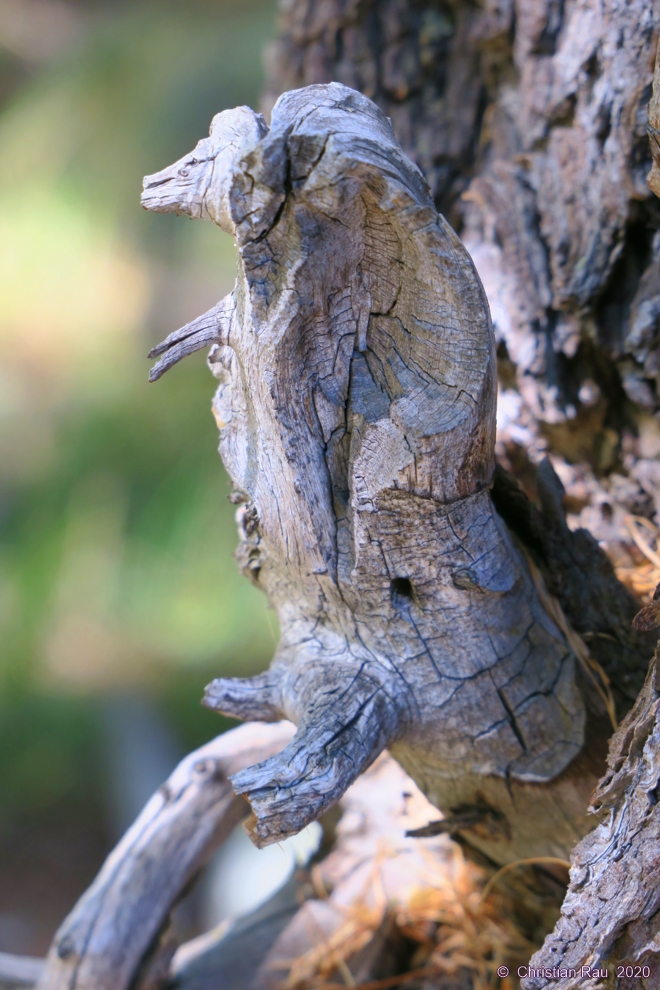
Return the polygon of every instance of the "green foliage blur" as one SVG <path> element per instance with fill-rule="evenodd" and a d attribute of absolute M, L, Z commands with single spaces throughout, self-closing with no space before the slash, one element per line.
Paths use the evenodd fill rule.
<path fill-rule="evenodd" d="M 262 78 L 262 48 L 275 29 L 273 0 L 78 3 L 61 0 L 6 0 L 0 11 L 0 837 L 13 834 L 16 824 L 56 808 L 88 809 L 92 794 L 103 801 L 99 708 L 106 696 L 136 691 L 154 700 L 168 719 L 184 752 L 223 729 L 222 720 L 198 706 L 205 682 L 221 673 L 252 673 L 269 663 L 275 636 L 274 621 L 261 595 L 237 574 L 232 557 L 236 536 L 228 483 L 217 454 L 217 431 L 209 409 L 214 386 L 202 354 L 194 355 L 155 385 L 147 384 L 146 350 L 174 329 L 203 312 L 232 288 L 235 268 L 234 246 L 214 225 L 146 213 L 138 206 L 142 177 L 171 163 L 195 145 L 218 110 L 245 103 L 258 107 Z"/>

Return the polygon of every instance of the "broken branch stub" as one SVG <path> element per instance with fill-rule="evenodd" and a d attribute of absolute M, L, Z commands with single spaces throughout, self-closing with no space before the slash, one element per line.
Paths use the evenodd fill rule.
<path fill-rule="evenodd" d="M 498 861 L 534 854 L 565 855 L 580 834 L 586 789 L 565 769 L 583 747 L 585 712 L 575 681 L 575 657 L 543 608 L 523 557 L 491 503 L 496 391 L 494 342 L 486 298 L 470 258 L 452 229 L 436 211 L 424 178 L 399 148 L 388 120 L 368 98 L 334 82 L 284 94 L 273 111 L 271 129 L 247 107 L 218 114 L 194 153 L 145 181 L 144 208 L 212 220 L 236 238 L 240 274 L 229 298 L 155 349 L 162 370 L 209 340 L 210 326 L 218 328 L 208 362 L 221 383 L 214 400 L 222 457 L 235 487 L 240 540 L 237 557 L 242 570 L 267 594 L 278 615 L 282 637 L 270 670 L 256 679 L 217 679 L 208 689 L 206 704 L 239 719 L 292 719 L 299 728 L 283 753 L 233 777 L 234 787 L 252 803 L 251 838 L 261 846 L 296 832 L 330 806 L 386 746 L 439 808 L 486 807 L 504 821 L 496 836 L 472 833 L 469 840 Z M 530 828 L 530 808 L 535 807 L 539 825 Z"/>

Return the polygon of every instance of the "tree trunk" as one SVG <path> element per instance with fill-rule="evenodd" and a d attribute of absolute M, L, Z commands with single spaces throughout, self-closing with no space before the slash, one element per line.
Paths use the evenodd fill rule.
<path fill-rule="evenodd" d="M 575 990 L 593 977 L 604 986 L 620 989 L 660 986 L 660 975 L 657 968 L 660 949 L 660 820 L 657 797 L 660 780 L 660 656 L 656 650 L 643 691 L 611 741 L 607 773 L 593 796 L 595 811 L 605 813 L 601 822 L 573 851 L 571 881 L 558 924 L 541 949 L 529 962 L 522 985 L 525 990 L 541 990 L 549 985 L 560 990 Z"/>
<path fill-rule="evenodd" d="M 630 608 L 586 531 L 567 536 L 561 505 L 568 507 L 571 527 L 586 526 L 626 576 L 637 562 L 632 515 L 658 521 L 660 478 L 658 428 L 660 353 L 660 211 L 646 184 L 660 196 L 659 71 L 646 118 L 660 17 L 657 1 L 534 0 L 473 3 L 327 2 L 294 0 L 283 9 L 279 41 L 270 53 L 270 104 L 281 89 L 336 79 L 367 92 L 392 118 L 403 147 L 427 174 L 438 207 L 449 216 L 475 261 L 490 302 L 498 345 L 501 414 L 496 453 L 538 505 L 530 506 L 501 473 L 492 494 L 501 515 L 534 556 L 569 619 L 611 679 L 619 716 L 624 716 L 637 692 L 649 647 L 629 637 Z M 571 888 L 559 926 L 533 963 L 538 969 L 615 961 L 639 964 L 657 959 L 657 878 L 655 793 L 658 742 L 654 719 L 655 666 L 634 710 L 612 741 L 608 772 L 596 793 L 597 807 L 610 815 L 575 851 Z M 535 470 L 542 455 L 549 454 L 566 490 L 549 481 L 547 464 Z M 619 986 L 657 985 L 657 972 L 648 980 L 624 974 Z M 560 985 L 580 986 L 587 977 L 580 973 Z M 529 978 L 529 987 L 545 985 L 547 977 Z M 657 561 L 645 590 L 658 581 Z"/>
<path fill-rule="evenodd" d="M 278 615 L 282 636 L 272 667 L 258 678 L 214 681 L 205 703 L 236 718 L 296 722 L 298 732 L 282 752 L 234 774 L 233 787 L 251 803 L 250 836 L 261 846 L 290 835 L 327 810 L 386 746 L 446 818 L 422 831 L 446 831 L 496 865 L 539 856 L 566 858 L 588 829 L 588 798 L 606 767 L 607 738 L 641 690 L 653 639 L 630 628 L 637 604 L 617 578 L 606 550 L 623 572 L 641 538 L 629 519 L 630 540 L 621 537 L 626 516 L 651 520 L 660 508 L 660 430 L 656 418 L 660 362 L 660 213 L 644 179 L 652 163 L 645 127 L 660 9 L 652 0 L 500 0 L 405 3 L 401 0 L 288 0 L 270 60 L 271 125 L 246 107 L 220 114 L 192 154 L 145 181 L 144 207 L 212 220 L 236 238 L 240 272 L 234 293 L 154 349 L 153 380 L 187 354 L 211 343 L 209 363 L 220 384 L 213 407 L 221 432 L 220 451 L 235 486 L 241 571 L 265 591 Z M 601 784 L 603 803 L 628 795 L 632 831 L 649 809 L 630 741 L 639 717 L 654 739 L 655 676 L 613 742 L 612 786 Z M 606 944 L 633 945 L 624 917 Z M 651 923 L 640 936 L 647 952 L 656 932 Z M 559 925 L 554 948 L 574 937 Z M 494 432 L 499 369 L 500 429 Z"/>
<path fill-rule="evenodd" d="M 631 608 L 597 550 L 584 536 L 572 537 L 557 503 L 558 482 L 548 462 L 538 482 L 547 519 L 535 522 L 532 508 L 504 478 L 496 488 L 497 513 L 490 493 L 494 472 L 495 346 L 485 295 L 466 251 L 438 213 L 420 171 L 400 151 L 389 120 L 368 100 L 337 82 L 286 93 L 273 108 L 271 129 L 260 116 L 243 107 L 214 118 L 209 137 L 191 155 L 145 180 L 143 206 L 212 220 L 236 238 L 240 263 L 236 290 L 198 321 L 173 334 L 153 353 L 160 356 L 153 379 L 190 351 L 216 340 L 209 359 L 220 385 L 213 407 L 221 429 L 220 451 L 234 483 L 242 540 L 238 555 L 244 570 L 268 595 L 280 619 L 281 643 L 269 673 L 250 681 L 218 680 L 209 687 L 207 704 L 235 717 L 271 720 L 285 717 L 300 725 L 293 742 L 273 760 L 245 771 L 233 780 L 253 806 L 252 838 L 262 846 L 298 831 L 332 805 L 386 745 L 436 806 L 455 818 L 463 840 L 501 864 L 523 856 L 566 856 L 585 828 L 585 808 L 604 758 L 607 712 L 615 720 L 609 680 L 546 589 L 537 566 L 516 542 L 500 517 L 511 516 L 513 530 L 532 537 L 538 531 L 537 550 L 547 571 L 564 556 L 566 605 L 579 614 L 567 586 L 576 584 L 580 553 L 597 597 L 613 600 L 588 632 L 617 636 L 625 646 L 610 678 L 623 699 L 644 670 L 640 645 L 615 625 Z M 577 657 L 606 705 L 576 669 Z"/>
<path fill-rule="evenodd" d="M 573 628 L 587 640 L 591 655 L 610 678 L 619 718 L 630 708 L 641 686 L 653 645 L 629 631 L 635 607 L 587 532 L 569 533 L 560 505 L 567 506 L 572 530 L 585 524 L 618 565 L 637 553 L 632 541 L 621 536 L 628 513 L 652 518 L 660 505 L 660 472 L 654 450 L 660 430 L 652 415 L 659 406 L 655 368 L 660 369 L 659 208 L 645 181 L 651 162 L 646 126 L 660 7 L 650 0 L 566 3 L 543 0 L 427 3 L 292 0 L 282 8 L 279 40 L 270 52 L 267 111 L 282 90 L 335 80 L 368 94 L 391 119 L 397 140 L 427 176 L 435 202 L 457 228 L 474 259 L 489 297 L 498 347 L 501 415 L 497 441 L 499 459 L 537 504 L 531 506 L 500 471 L 492 494 L 499 514 L 531 553 Z M 548 453 L 566 491 L 547 466 L 538 475 L 537 466 Z M 444 811 L 461 804 L 463 794 L 444 798 Z"/>
<path fill-rule="evenodd" d="M 501 397 L 497 451 L 501 461 L 535 497 L 534 466 L 548 452 L 565 485 L 574 525 L 584 524 L 620 558 L 622 515 L 632 512 L 651 518 L 660 506 L 659 429 L 652 414 L 658 409 L 660 282 L 660 210 L 645 181 L 651 162 L 647 132 L 647 111 L 660 18 L 658 0 L 458 0 L 403 2 L 399 0 L 293 0 L 283 6 L 279 40 L 270 53 L 268 107 L 279 91 L 334 79 L 367 93 L 391 117 L 398 140 L 428 178 L 437 208 L 449 218 L 473 257 L 489 298 L 498 346 Z M 641 684 L 628 691 L 628 707 Z"/>

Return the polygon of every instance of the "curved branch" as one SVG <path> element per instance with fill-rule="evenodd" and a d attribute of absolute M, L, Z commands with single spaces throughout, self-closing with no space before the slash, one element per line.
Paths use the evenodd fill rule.
<path fill-rule="evenodd" d="M 58 930 L 37 987 L 41 990 L 125 990 L 132 985 L 143 960 L 165 923 L 179 895 L 246 812 L 245 802 L 234 794 L 228 778 L 252 762 L 275 754 L 290 740 L 293 728 L 288 722 L 272 726 L 249 724 L 225 733 L 186 757 L 150 801 L 108 859 L 97 877 Z"/>
<path fill-rule="evenodd" d="M 233 296 L 229 295 L 204 314 L 168 336 L 164 341 L 152 348 L 147 357 L 151 358 L 163 355 L 150 371 L 149 380 L 154 383 L 170 368 L 188 355 L 212 343 L 226 344 L 235 307 Z"/>

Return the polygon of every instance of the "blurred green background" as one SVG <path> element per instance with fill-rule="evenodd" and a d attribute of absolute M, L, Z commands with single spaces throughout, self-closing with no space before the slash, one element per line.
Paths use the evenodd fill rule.
<path fill-rule="evenodd" d="M 274 32 L 275 0 L 156 2 L 66 2 L 62 0 L 0 0 L 0 951 L 43 954 L 56 927 L 151 789 L 179 757 L 228 725 L 198 706 L 205 682 L 221 673 L 250 673 L 268 665 L 275 640 L 274 620 L 261 595 L 237 574 L 232 556 L 236 538 L 227 480 L 216 452 L 218 434 L 209 409 L 214 384 L 201 353 L 193 356 L 155 385 L 147 385 L 148 347 L 213 304 L 233 286 L 235 262 L 232 240 L 212 225 L 145 213 L 138 207 L 142 176 L 167 165 L 192 148 L 218 110 L 243 103 L 257 107 L 262 83 L 262 49 Z"/>

